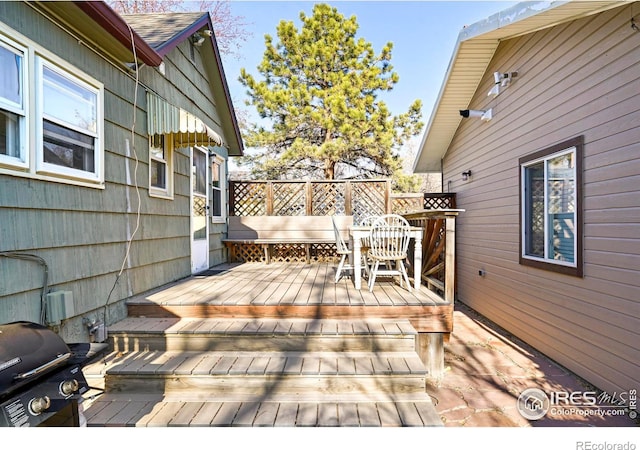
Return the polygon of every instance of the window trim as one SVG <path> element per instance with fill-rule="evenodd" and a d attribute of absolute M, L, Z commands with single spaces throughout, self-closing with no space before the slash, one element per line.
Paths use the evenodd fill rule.
<path fill-rule="evenodd" d="M 103 123 L 104 119 L 103 104 L 103 85 L 87 76 L 77 71 L 74 75 L 61 66 L 39 54 L 36 54 L 34 75 L 36 88 L 36 113 L 33 119 L 36 123 L 36 140 L 35 147 L 36 161 L 35 168 L 36 172 L 55 176 L 78 179 L 87 181 L 104 182 L 104 172 Z M 77 84 L 96 95 L 96 131 L 81 130 L 63 122 L 46 117 L 44 110 L 43 92 L 44 88 L 44 67 Z M 72 130 L 94 138 L 94 168 L 92 172 L 61 166 L 44 161 L 44 119 L 50 120 L 54 123 Z"/>
<path fill-rule="evenodd" d="M 519 243 L 519 264 L 583 278 L 583 158 L 584 136 L 578 136 L 529 155 L 519 158 L 519 228 L 520 232 Z M 575 234 L 575 264 L 569 264 L 559 261 L 555 262 L 550 259 L 543 259 L 525 255 L 525 214 L 524 171 L 526 167 L 538 161 L 547 159 L 552 156 L 562 154 L 575 148 Z"/>
<path fill-rule="evenodd" d="M 13 157 L 0 157 L 0 174 L 50 182 L 100 189 L 105 189 L 105 165 L 104 84 L 43 47 L 0 21 L 0 40 L 7 45 L 24 51 L 23 72 L 23 90 L 25 114 L 21 131 L 23 140 L 21 144 L 22 161 Z M 64 167 L 56 166 L 49 170 L 43 170 L 37 159 L 44 160 L 42 128 L 42 89 L 39 83 L 41 76 L 37 74 L 37 58 L 45 59 L 53 70 L 62 70 L 63 74 L 90 86 L 98 91 L 96 121 L 96 140 L 94 159 L 94 171 L 90 172 L 74 169 L 69 173 L 55 169 Z"/>
<path fill-rule="evenodd" d="M 226 189 L 227 185 L 226 180 L 226 159 L 217 154 L 212 153 L 211 168 L 211 203 L 210 208 L 211 214 L 211 222 L 222 224 L 226 223 L 227 215 L 227 206 Z M 222 203 L 221 208 L 221 214 L 218 216 L 213 215 L 214 208 L 213 203 L 214 198 L 213 191 L 217 189 L 220 193 L 220 198 Z M 215 162 L 220 168 L 220 188 L 213 188 L 213 166 Z"/>
<path fill-rule="evenodd" d="M 10 168 L 16 168 L 22 170 L 28 170 L 30 166 L 29 137 L 30 133 L 28 131 L 29 126 L 30 108 L 29 84 L 30 74 L 29 69 L 30 53 L 28 47 L 20 44 L 4 35 L 0 33 L 0 42 L 1 46 L 12 51 L 22 52 L 22 72 L 21 76 L 22 88 L 22 108 L 10 103 L 0 100 L 0 108 L 8 112 L 16 115 L 20 117 L 18 128 L 18 133 L 20 156 L 16 157 L 8 155 L 0 154 L 0 166 L 4 166 Z"/>
<path fill-rule="evenodd" d="M 150 197 L 160 198 L 170 200 L 174 200 L 174 170 L 173 163 L 174 149 L 173 142 L 169 135 L 162 135 L 163 146 L 165 154 L 164 160 L 154 157 L 151 151 L 153 139 L 153 136 L 149 136 L 149 178 L 148 193 Z M 166 170 L 166 188 L 161 188 L 151 185 L 152 165 L 152 161 L 159 161 L 165 164 Z"/>

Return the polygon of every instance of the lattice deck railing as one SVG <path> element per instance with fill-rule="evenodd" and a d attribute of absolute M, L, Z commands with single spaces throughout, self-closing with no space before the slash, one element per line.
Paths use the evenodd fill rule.
<path fill-rule="evenodd" d="M 236 216 L 257 216 L 261 215 L 278 216 L 303 215 L 315 216 L 332 215 L 353 215 L 356 223 L 371 214 L 383 214 L 392 211 L 390 180 L 345 180 L 323 181 L 238 181 L 230 181 L 230 214 Z"/>
<path fill-rule="evenodd" d="M 422 210 L 456 209 L 456 198 L 454 193 L 392 194 L 390 180 L 344 180 L 322 181 L 246 181 L 232 180 L 230 184 L 230 214 L 237 216 L 253 216 L 268 215 L 272 216 L 307 215 L 315 216 L 334 215 L 354 215 L 354 223 L 359 223 L 367 216 L 374 214 L 394 213 L 403 215 Z M 417 217 L 413 214 L 412 225 L 424 227 L 422 279 L 432 287 L 442 290 L 445 282 L 445 218 Z M 278 244 L 277 249 L 272 256 L 272 260 L 282 262 L 303 261 L 306 253 L 297 244 Z M 260 262 L 264 257 L 259 245 L 244 244 L 235 251 L 239 259 L 246 262 Z M 324 261 L 336 259 L 336 246 L 325 244 L 313 245 L 311 256 L 313 261 Z"/>

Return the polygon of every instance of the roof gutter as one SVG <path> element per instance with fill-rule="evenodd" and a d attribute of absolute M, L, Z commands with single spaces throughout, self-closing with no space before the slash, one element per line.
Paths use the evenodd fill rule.
<path fill-rule="evenodd" d="M 124 19 L 103 1 L 74 1 L 73 3 L 81 10 L 95 21 L 106 31 L 126 47 L 131 48 L 135 46 L 135 51 L 138 59 L 149 66 L 158 67 L 162 61 L 162 57 L 153 49 L 128 25 Z"/>

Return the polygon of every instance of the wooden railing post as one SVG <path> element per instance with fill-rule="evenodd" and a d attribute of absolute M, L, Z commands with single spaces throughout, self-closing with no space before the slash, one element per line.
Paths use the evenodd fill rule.
<path fill-rule="evenodd" d="M 273 189 L 273 183 L 270 181 L 268 181 L 266 187 L 266 215 L 270 216 L 273 215 L 273 203 L 274 205 L 273 198 L 274 194 Z"/>
<path fill-rule="evenodd" d="M 235 216 L 235 182 L 230 180 L 229 183 L 229 193 L 228 191 L 229 199 L 229 215 L 231 216 Z"/>
<path fill-rule="evenodd" d="M 305 186 L 305 213 L 307 216 L 311 216 L 314 214 L 313 207 L 313 197 L 312 184 L 310 181 L 306 181 Z"/>
<path fill-rule="evenodd" d="M 391 185 L 391 180 L 386 180 L 385 201 L 385 208 L 386 214 L 391 214 L 392 212 L 391 195 L 392 190 Z"/>
<path fill-rule="evenodd" d="M 353 208 L 352 199 L 352 185 L 351 181 L 347 181 L 345 184 L 345 215 L 350 216 L 348 215 L 352 215 Z"/>
<path fill-rule="evenodd" d="M 445 222 L 445 283 L 444 300 L 453 304 L 455 298 L 455 223 L 456 219 L 455 216 L 447 216 Z"/>

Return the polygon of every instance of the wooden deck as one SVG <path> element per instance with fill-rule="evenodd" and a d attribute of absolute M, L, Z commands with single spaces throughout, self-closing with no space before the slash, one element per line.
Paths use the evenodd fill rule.
<path fill-rule="evenodd" d="M 335 263 L 247 263 L 224 265 L 127 300 L 128 318 L 109 326 L 109 352 L 82 370 L 91 385 L 102 394 L 86 396 L 85 415 L 89 426 L 440 426 L 441 421 L 425 388 L 426 378 L 442 371 L 442 337 L 452 330 L 453 306 L 426 288 L 410 292 L 391 279 L 378 278 L 373 292 L 355 289 L 352 278 L 346 277 L 335 283 Z"/>
<path fill-rule="evenodd" d="M 330 263 L 307 264 L 303 263 L 246 263 L 221 265 L 203 273 L 171 284 L 144 295 L 132 298 L 128 302 L 129 316 L 153 317 L 268 318 L 348 319 L 361 318 L 381 318 L 408 319 L 418 332 L 439 333 L 448 333 L 452 331 L 453 304 L 445 302 L 442 298 L 424 286 L 419 292 L 414 289 L 410 292 L 391 279 L 378 278 L 372 293 L 367 289 L 355 289 L 351 277 L 344 277 L 336 284 L 334 280 L 336 264 Z"/>

